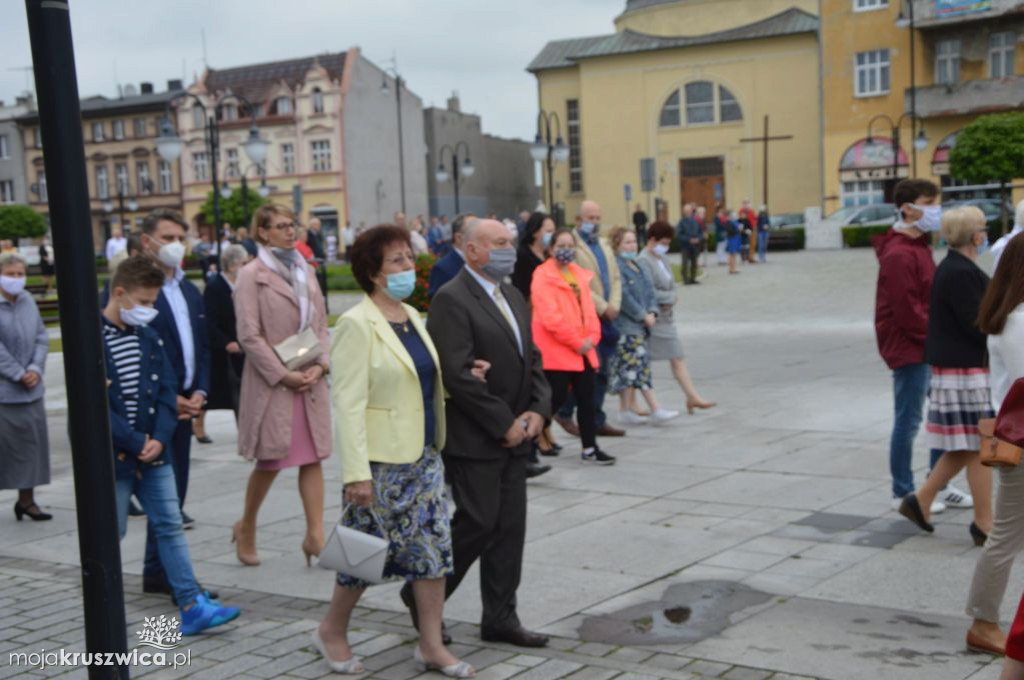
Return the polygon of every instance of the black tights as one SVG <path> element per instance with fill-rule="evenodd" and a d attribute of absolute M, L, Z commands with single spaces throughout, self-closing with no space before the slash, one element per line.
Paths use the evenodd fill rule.
<path fill-rule="evenodd" d="M 566 400 L 571 386 L 577 405 L 577 421 L 579 426 L 582 444 L 584 449 L 596 447 L 596 420 L 594 406 L 595 371 L 584 358 L 584 371 L 544 371 L 552 390 L 552 413 L 557 413 Z"/>

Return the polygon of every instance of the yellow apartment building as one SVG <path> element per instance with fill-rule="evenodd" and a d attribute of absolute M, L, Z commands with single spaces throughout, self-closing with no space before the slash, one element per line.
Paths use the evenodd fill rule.
<path fill-rule="evenodd" d="M 773 213 L 797 211 L 820 203 L 822 150 L 817 0 L 627 0 L 623 13 L 614 20 L 614 34 L 548 42 L 527 68 L 537 78 L 540 108 L 555 115 L 556 130 L 569 146 L 569 161 L 554 166 L 554 201 L 570 219 L 584 197 L 602 203 L 605 224 L 624 223 L 638 201 L 648 209 L 660 197 L 662 217 L 678 220 L 683 202 L 695 201 L 711 210 L 717 202 L 737 209 L 744 198 L 761 204 L 765 193 L 765 148 L 768 152 L 768 206 Z M 656 181 L 652 192 L 642 193 L 640 159 L 654 159 Z M 753 141 L 764 136 L 766 118 L 770 136 L 787 138 L 769 142 Z M 634 200 L 626 206 L 625 184 L 630 184 Z"/>

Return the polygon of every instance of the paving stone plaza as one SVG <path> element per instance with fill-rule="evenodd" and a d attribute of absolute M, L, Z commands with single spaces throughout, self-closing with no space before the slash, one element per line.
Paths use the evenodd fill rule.
<path fill-rule="evenodd" d="M 548 474 L 530 482 L 529 525 L 519 609 L 524 625 L 553 635 L 551 647 L 526 653 L 511 646 L 481 642 L 478 634 L 479 592 L 471 574 L 445 611 L 456 654 L 474 665 L 484 680 L 687 678 L 982 679 L 998 678 L 1001 663 L 966 651 L 964 603 L 977 555 L 968 534 L 969 510 L 937 515 L 935 535 L 925 536 L 890 509 L 888 454 L 892 381 L 876 351 L 872 323 L 876 261 L 866 249 L 772 255 L 769 264 L 746 267 L 738 277 L 713 266 L 701 285 L 683 289 L 676 313 L 689 365 L 704 396 L 718 402 L 718 408 L 663 425 L 633 428 L 626 439 L 602 441 L 619 462 L 612 468 L 583 467 L 570 437 L 554 428 L 566 450 Z M 229 412 L 215 412 L 206 420 L 214 445 L 193 445 L 188 511 L 197 521 L 188 538 L 198 580 L 244 610 L 240 619 L 212 634 L 183 640 L 192 664 L 181 669 L 132 667 L 132 675 L 156 678 L 332 678 L 310 643 L 310 632 L 325 613 L 333 575 L 305 565 L 300 548 L 304 524 L 294 469 L 282 474 L 263 507 L 257 540 L 262 566 L 241 567 L 229 542 L 231 526 L 240 514 L 249 465 L 236 455 L 234 421 Z M 54 483 L 36 491 L 41 506 L 56 516 L 50 523 L 15 522 L 12 491 L 0 496 L 0 677 L 86 677 L 84 668 L 29 669 L 9 665 L 9 653 L 64 649 L 84 652 L 80 576 L 62 366 L 59 354 L 46 367 Z M 369 590 L 356 614 L 355 653 L 364 658 L 368 677 L 402 680 L 418 676 L 412 660 L 414 632 L 393 584 Z M 166 598 L 140 593 L 145 523 L 132 519 L 122 549 L 130 650 L 144 617 L 178 614 Z M 327 518 L 340 513 L 341 487 L 337 456 L 325 463 Z M 656 366 L 656 390 L 669 408 L 682 409 L 684 399 L 664 364 Z M 1020 570 L 1012 577 L 1001 616 L 1011 619 L 1024 585 Z M 913 460 L 920 476 L 928 458 L 922 436 Z M 334 313 L 354 299 L 334 296 Z M 609 397 L 605 407 L 614 418 L 618 401 Z"/>

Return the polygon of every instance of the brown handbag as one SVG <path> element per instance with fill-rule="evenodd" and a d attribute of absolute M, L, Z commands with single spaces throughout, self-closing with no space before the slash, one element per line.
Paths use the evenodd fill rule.
<path fill-rule="evenodd" d="M 1015 467 L 1020 464 L 1024 449 L 1009 442 L 1000 439 L 995 436 L 996 424 L 996 418 L 980 419 L 977 425 L 981 439 L 980 456 L 982 464 L 991 467 Z"/>

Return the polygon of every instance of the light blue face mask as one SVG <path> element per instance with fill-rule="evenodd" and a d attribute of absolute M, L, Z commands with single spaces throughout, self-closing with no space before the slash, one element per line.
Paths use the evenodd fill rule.
<path fill-rule="evenodd" d="M 596 232 L 596 227 L 594 223 L 590 222 L 582 222 L 579 228 L 580 233 L 585 236 L 589 237 Z"/>
<path fill-rule="evenodd" d="M 387 285 L 385 291 L 389 296 L 399 301 L 407 298 L 414 292 L 416 283 L 416 277 L 415 270 L 408 270 L 400 272 L 387 274 Z"/>
<path fill-rule="evenodd" d="M 636 260 L 638 253 L 634 251 L 620 251 L 619 256 L 628 261 Z"/>
<path fill-rule="evenodd" d="M 985 234 L 985 239 L 983 243 L 979 245 L 977 249 L 978 255 L 982 255 L 990 250 L 990 243 L 987 232 Z"/>
<path fill-rule="evenodd" d="M 546 248 L 550 245 L 553 236 L 553 232 L 549 232 L 547 233 L 543 233 L 541 238 L 543 246 Z"/>

